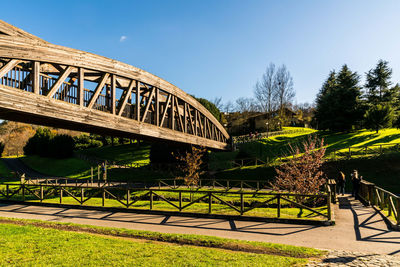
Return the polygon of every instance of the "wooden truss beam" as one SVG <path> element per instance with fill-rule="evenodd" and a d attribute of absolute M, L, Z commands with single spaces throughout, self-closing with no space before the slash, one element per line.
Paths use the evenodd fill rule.
<path fill-rule="evenodd" d="M 13 59 L 12 58 L 9 62 L 0 69 L 0 78 L 1 78 L 16 66 L 22 61 L 14 59 Z"/>
<path fill-rule="evenodd" d="M 134 86 L 137 82 L 135 80 L 131 80 L 131 81 L 128 88 L 125 92 L 126 92 L 122 97 L 122 101 L 119 108 L 118 112 L 118 116 L 121 116 L 123 111 L 124 110 L 128 100 L 131 96 L 132 92 L 132 90 Z"/>
<path fill-rule="evenodd" d="M 102 76 L 101 80 L 98 84 L 93 95 L 90 100 L 87 107 L 91 109 L 97 100 L 97 99 L 106 83 L 107 79 L 109 78 L 109 74 L 108 73 L 104 73 Z"/>
<path fill-rule="evenodd" d="M 50 89 L 50 90 L 47 95 L 50 98 L 52 98 L 55 94 L 61 85 L 69 75 L 72 71 L 72 67 L 70 66 L 68 66 L 62 73 L 57 80 Z"/>

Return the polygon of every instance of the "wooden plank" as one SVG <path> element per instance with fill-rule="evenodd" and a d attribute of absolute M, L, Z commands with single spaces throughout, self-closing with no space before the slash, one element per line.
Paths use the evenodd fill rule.
<path fill-rule="evenodd" d="M 111 114 L 116 114 L 116 76 L 115 74 L 111 74 Z"/>
<path fill-rule="evenodd" d="M 160 118 L 159 114 L 160 110 L 159 105 L 159 88 L 156 88 L 155 101 L 155 125 L 158 126 L 159 126 L 159 116 Z"/>
<path fill-rule="evenodd" d="M 33 62 L 31 77 L 32 77 L 32 89 L 35 94 L 39 94 L 40 92 L 40 62 L 36 61 Z"/>
<path fill-rule="evenodd" d="M 136 83 L 136 81 L 132 80 L 130 83 L 129 87 L 128 87 L 125 95 L 123 96 L 122 101 L 119 108 L 118 115 L 119 116 L 121 116 L 123 112 L 129 98 L 131 97 L 132 91 L 133 88 Z"/>
<path fill-rule="evenodd" d="M 109 78 L 109 74 L 108 73 L 104 73 L 102 76 L 100 83 L 97 86 L 94 93 L 89 102 L 87 107 L 90 109 L 92 109 L 93 106 L 97 100 L 98 97 L 106 83 L 107 79 Z"/>
<path fill-rule="evenodd" d="M 181 131 L 184 132 L 185 132 L 183 125 L 182 119 L 179 111 L 179 106 L 178 101 L 176 98 L 175 100 L 176 112 L 179 119 L 178 121 L 180 126 Z"/>
<path fill-rule="evenodd" d="M 12 59 L 0 69 L 0 78 L 1 78 L 16 66 L 22 61 L 20 60 Z"/>
<path fill-rule="evenodd" d="M 174 103 L 175 97 L 176 96 L 172 95 L 171 100 L 170 118 L 170 127 L 173 131 L 175 128 L 175 120 L 174 107 Z"/>
<path fill-rule="evenodd" d="M 146 106 L 144 112 L 142 119 L 142 122 L 144 122 L 146 118 L 150 105 L 152 101 L 152 99 L 155 93 L 155 87 L 153 87 L 151 92 L 147 100 Z"/>
<path fill-rule="evenodd" d="M 190 105 L 187 105 L 188 112 L 190 124 L 193 136 L 195 134 L 193 122 L 192 116 L 190 108 Z"/>
<path fill-rule="evenodd" d="M 61 85 L 69 75 L 72 71 L 72 67 L 70 66 L 68 66 L 59 77 L 57 80 L 50 89 L 50 90 L 47 95 L 48 98 L 52 98 L 55 94 Z"/>
<path fill-rule="evenodd" d="M 140 83 L 141 82 L 137 81 L 136 92 L 136 120 L 139 121 L 140 121 L 140 93 L 141 89 L 140 88 Z"/>
<path fill-rule="evenodd" d="M 163 123 L 168 110 L 168 107 L 171 100 L 171 94 L 169 94 L 165 105 L 165 109 L 164 109 L 160 124 L 161 128 L 163 125 Z"/>
<path fill-rule="evenodd" d="M 82 107 L 84 106 L 84 79 L 85 69 L 80 67 L 79 69 L 78 67 L 78 79 L 77 96 L 77 104 Z"/>

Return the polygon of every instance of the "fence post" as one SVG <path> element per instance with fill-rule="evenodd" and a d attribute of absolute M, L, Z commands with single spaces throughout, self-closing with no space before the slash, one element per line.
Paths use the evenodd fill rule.
<path fill-rule="evenodd" d="M 154 209 L 153 208 L 153 193 L 151 189 L 150 191 L 150 210 Z"/>
<path fill-rule="evenodd" d="M 102 205 L 104 208 L 105 204 L 105 199 L 106 193 L 105 192 L 105 188 L 102 188 Z"/>
<path fill-rule="evenodd" d="M 388 197 L 388 216 L 390 217 L 392 214 L 391 200 L 391 196 L 389 194 Z"/>
<path fill-rule="evenodd" d="M 97 171 L 98 185 L 100 188 L 100 166 L 98 165 L 97 167 Z"/>
<path fill-rule="evenodd" d="M 212 196 L 211 192 L 207 193 L 209 194 L 209 202 L 208 200 L 209 204 L 208 213 L 211 214 L 212 208 Z"/>
<path fill-rule="evenodd" d="M 22 190 L 22 196 L 24 202 L 25 200 L 25 185 L 23 184 L 21 184 Z"/>
<path fill-rule="evenodd" d="M 243 193 L 241 193 L 240 196 L 241 206 L 240 211 L 240 215 L 243 215 L 244 209 L 244 202 Z"/>
<path fill-rule="evenodd" d="M 63 194 L 62 187 L 61 186 L 59 187 L 60 191 L 60 204 L 62 204 Z"/>
<path fill-rule="evenodd" d="M 257 181 L 257 191 L 260 190 L 259 181 Z"/>
<path fill-rule="evenodd" d="M 127 189 L 127 198 L 126 207 L 128 208 L 129 207 L 130 195 L 130 191 L 131 190 Z"/>
<path fill-rule="evenodd" d="M 43 187 L 44 186 L 40 185 L 40 202 L 44 201 L 43 200 Z"/>
<path fill-rule="evenodd" d="M 230 184 L 229 180 L 227 180 L 227 184 L 226 189 L 229 190 L 230 188 Z"/>
<path fill-rule="evenodd" d="M 396 205 L 397 209 L 397 219 L 396 217 L 397 221 L 397 225 L 400 225 L 400 198 L 398 198 L 400 197 L 396 198 L 397 202 L 397 207 Z"/>
<path fill-rule="evenodd" d="M 93 184 L 93 166 L 91 166 L 91 184 Z"/>
<path fill-rule="evenodd" d="M 179 191 L 179 211 L 183 210 L 182 209 L 182 193 L 183 192 Z"/>
<path fill-rule="evenodd" d="M 85 188 L 81 187 L 81 205 L 83 205 L 84 195 L 84 189 Z"/>
<path fill-rule="evenodd" d="M 383 211 L 385 206 L 384 192 L 382 191 L 380 191 L 381 200 L 380 207 Z"/>
<path fill-rule="evenodd" d="M 328 188 L 327 203 L 328 219 L 330 222 L 332 218 L 331 209 L 331 192 L 330 188 Z"/>
<path fill-rule="evenodd" d="M 277 217 L 280 218 L 281 208 L 281 199 L 280 194 L 277 194 Z"/>
<path fill-rule="evenodd" d="M 241 190 L 243 190 L 243 181 L 241 181 L 240 184 Z"/>
<path fill-rule="evenodd" d="M 8 200 L 9 196 L 9 186 L 7 183 L 6 188 L 6 197 Z"/>

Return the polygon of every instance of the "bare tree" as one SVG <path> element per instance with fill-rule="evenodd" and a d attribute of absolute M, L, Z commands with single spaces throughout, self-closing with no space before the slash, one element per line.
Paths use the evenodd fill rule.
<path fill-rule="evenodd" d="M 258 102 L 262 111 L 269 113 L 273 111 L 277 107 L 273 101 L 277 93 L 277 84 L 275 66 L 273 63 L 270 63 L 265 72 L 262 76 L 261 80 L 256 83 L 254 91 L 255 98 Z"/>
<path fill-rule="evenodd" d="M 228 101 L 224 106 L 223 104 L 223 108 L 224 112 L 228 113 L 233 112 L 235 108 L 233 103 L 232 101 Z"/>
<path fill-rule="evenodd" d="M 284 120 L 284 108 L 290 105 L 293 100 L 295 96 L 295 92 L 293 86 L 293 79 L 286 67 L 284 64 L 277 69 L 275 80 L 277 87 L 277 91 L 275 97 L 275 101 L 277 102 L 279 110 L 279 115 L 281 120 Z"/>
<path fill-rule="evenodd" d="M 221 111 L 222 111 L 224 106 L 222 101 L 222 97 L 217 97 L 211 102 Z"/>
<path fill-rule="evenodd" d="M 236 110 L 242 113 L 247 112 L 251 112 L 258 111 L 259 110 L 256 104 L 254 99 L 250 98 L 241 97 L 236 100 Z"/>

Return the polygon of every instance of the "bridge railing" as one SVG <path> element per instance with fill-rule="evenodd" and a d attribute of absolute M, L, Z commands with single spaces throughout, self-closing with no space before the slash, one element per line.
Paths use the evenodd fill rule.
<path fill-rule="evenodd" d="M 146 188 L 113 187 L 105 186 L 101 187 L 41 184 L 37 185 L 4 183 L 0 185 L 0 199 L 15 201 L 35 201 L 74 205 L 82 205 L 110 207 L 122 207 L 128 209 L 181 213 L 189 215 L 204 214 L 259 217 L 266 219 L 275 218 L 309 219 L 330 222 L 332 218 L 330 193 L 313 195 L 303 194 L 295 194 L 282 192 L 248 191 L 237 191 L 227 192 L 219 190 L 162 189 Z"/>
<path fill-rule="evenodd" d="M 359 196 L 363 201 L 363 202 L 376 208 L 382 212 L 388 219 L 394 220 L 398 230 L 400 230 L 400 196 L 393 194 L 393 193 L 379 187 L 374 184 L 367 181 L 361 181 L 360 185 Z"/>

